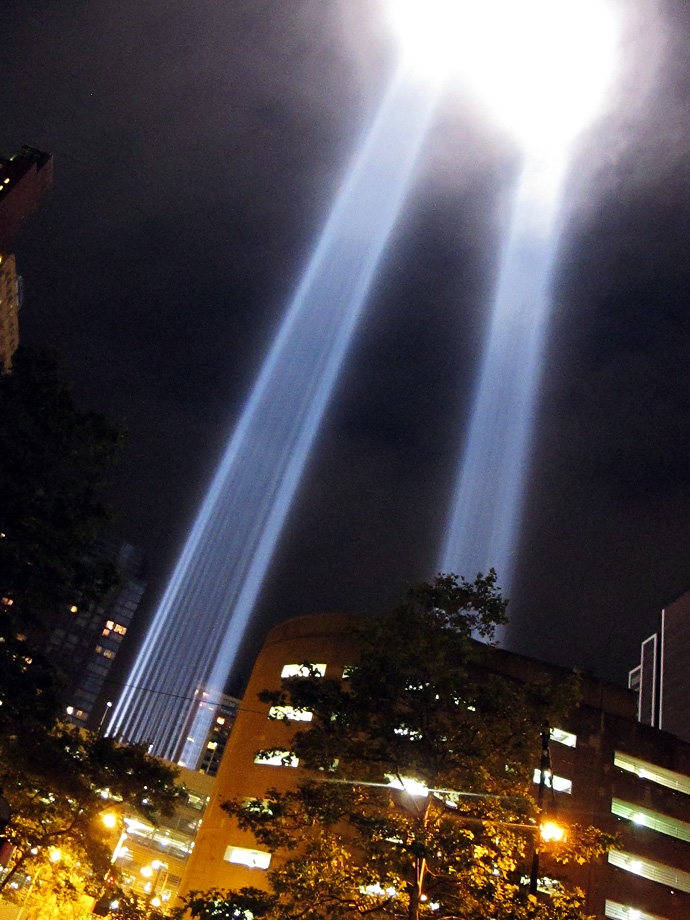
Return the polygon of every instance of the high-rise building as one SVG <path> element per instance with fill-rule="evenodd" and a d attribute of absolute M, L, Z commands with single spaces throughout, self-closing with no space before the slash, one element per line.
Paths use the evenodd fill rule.
<path fill-rule="evenodd" d="M 11 371 L 12 359 L 19 343 L 18 315 L 21 303 L 21 281 L 16 272 L 15 258 L 13 254 L 3 255 L 0 251 L 0 370 Z"/>
<path fill-rule="evenodd" d="M 629 686 L 637 695 L 639 720 L 644 723 L 667 731 L 690 743 L 690 627 L 690 591 L 687 591 L 662 610 L 659 630 L 644 640 L 641 646 L 640 664 L 629 672 Z"/>
<path fill-rule="evenodd" d="M 194 763 L 187 763 L 181 759 L 177 761 L 178 766 L 203 772 L 212 777 L 216 776 L 229 737 L 236 718 L 240 702 L 237 698 L 224 694 L 210 696 L 208 691 L 197 689 L 194 694 L 199 703 L 190 710 L 185 730 L 181 733 L 180 750 L 199 749 L 199 754 Z M 203 719 L 204 723 L 210 721 L 210 727 L 203 742 L 200 747 L 186 743 L 196 721 L 196 716 L 200 708 L 211 711 L 210 719 Z"/>
<path fill-rule="evenodd" d="M 8 159 L 0 157 L 0 253 L 7 253 L 11 241 L 23 223 L 36 209 L 41 195 L 52 184 L 53 172 L 53 163 L 51 155 L 25 144 L 17 154 Z"/>
<path fill-rule="evenodd" d="M 636 721 L 635 697 L 628 690 L 582 676 L 580 705 L 551 730 L 551 771 L 547 781 L 553 790 L 561 823 L 594 824 L 620 837 L 621 847 L 586 866 L 566 866 L 568 880 L 586 891 L 586 913 L 613 920 L 686 920 L 690 915 L 690 744 Z M 306 664 L 332 678 L 348 680 L 348 668 L 357 658 L 357 644 L 352 632 L 357 618 L 342 616 L 310 616 L 284 623 L 270 633 L 255 665 L 180 890 L 235 889 L 248 886 L 267 889 L 267 869 L 285 854 L 269 852 L 221 809 L 225 799 L 263 798 L 269 789 L 290 790 L 304 774 L 301 766 L 286 755 L 289 742 L 285 722 L 270 715 L 270 707 L 257 698 L 261 690 L 280 690 L 282 677 L 297 675 Z M 570 672 L 486 646 L 479 667 L 521 682 L 569 676 Z M 258 750 L 284 751 L 276 756 L 257 755 Z M 539 763 L 535 763 L 535 791 L 540 778 Z"/>
<path fill-rule="evenodd" d="M 66 684 L 64 697 L 68 716 L 75 724 L 86 725 L 93 718 L 95 705 L 103 689 L 110 670 L 139 605 L 146 586 L 141 577 L 143 558 L 141 551 L 127 543 L 103 537 L 99 542 L 99 549 L 116 563 L 120 573 L 120 584 L 102 603 L 81 607 L 77 603 L 57 618 L 46 647 L 46 655 L 60 671 Z"/>

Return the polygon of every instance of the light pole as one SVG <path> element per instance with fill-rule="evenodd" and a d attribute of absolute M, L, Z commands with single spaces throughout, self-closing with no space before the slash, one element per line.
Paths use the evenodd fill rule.
<path fill-rule="evenodd" d="M 98 726 L 97 733 L 97 737 L 100 737 L 103 727 L 105 719 L 113 705 L 112 701 L 108 701 L 102 715 Z"/>
<path fill-rule="evenodd" d="M 540 813 L 542 811 L 545 785 L 546 772 L 551 770 L 551 761 L 549 744 L 550 738 L 550 728 L 547 721 L 542 725 L 541 740 L 540 776 L 537 802 Z M 537 891 L 539 868 L 539 838 L 537 837 L 535 841 L 532 863 L 530 881 L 530 894 L 537 896 Z M 544 836 L 543 829 L 542 836 Z"/>

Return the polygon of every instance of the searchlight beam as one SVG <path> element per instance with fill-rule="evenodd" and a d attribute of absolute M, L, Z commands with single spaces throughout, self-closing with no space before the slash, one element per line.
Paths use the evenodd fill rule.
<path fill-rule="evenodd" d="M 225 686 L 286 517 L 388 238 L 399 214 L 434 109 L 438 88 L 401 77 L 396 78 L 338 193 L 335 205 L 221 462 L 113 714 L 107 733 L 132 741 L 148 743 L 153 754 L 194 766 L 213 716 L 213 708 L 193 700 L 204 691 L 216 699 Z M 179 733 L 188 727 L 180 753 Z"/>

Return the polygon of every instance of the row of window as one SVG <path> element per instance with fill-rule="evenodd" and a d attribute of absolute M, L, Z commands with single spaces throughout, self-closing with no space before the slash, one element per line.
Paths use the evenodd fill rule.
<path fill-rule="evenodd" d="M 690 894 L 690 873 L 638 855 L 619 850 L 611 850 L 608 855 L 608 860 L 610 864 L 641 877 Z"/>
<path fill-rule="evenodd" d="M 686 893 L 690 893 L 690 873 L 632 853 L 614 850 L 608 853 L 608 860 L 611 865 L 640 877 Z M 628 802 L 614 797 L 611 803 L 611 810 L 614 815 L 629 820 L 637 825 L 685 842 L 690 842 L 690 824 L 635 803 Z M 615 752 L 614 757 L 615 766 L 640 778 L 677 792 L 690 795 L 690 777 L 622 752 Z M 607 900 L 604 915 L 613 920 L 663 920 L 663 918 L 621 903 Z"/>
<path fill-rule="evenodd" d="M 115 622 L 112 620 L 108 620 L 106 623 L 102 633 L 103 636 L 108 636 L 112 631 L 119 636 L 124 636 L 127 631 L 127 627 Z"/>
<path fill-rule="evenodd" d="M 614 920 L 663 920 L 665 919 L 657 915 L 653 915 L 635 908 L 621 904 L 607 899 L 605 906 L 605 916 Z"/>
<path fill-rule="evenodd" d="M 617 798 L 612 798 L 611 810 L 614 815 L 630 820 L 637 825 L 648 828 L 679 840 L 690 842 L 690 824 L 636 804 L 626 802 Z"/>
<path fill-rule="evenodd" d="M 286 664 L 281 670 L 281 679 L 287 679 L 295 677 L 308 677 L 312 675 L 323 677 L 327 669 L 327 663 L 305 663 L 301 664 Z M 577 735 L 558 728 L 550 728 L 550 740 L 572 748 L 576 747 Z M 291 707 L 272 707 L 270 718 L 284 718 L 311 721 L 311 714 L 293 715 L 288 715 L 284 712 Z M 344 666 L 341 677 L 346 681 L 352 674 L 353 666 Z"/>
<path fill-rule="evenodd" d="M 614 758 L 614 765 L 637 776 L 641 779 L 645 779 L 669 789 L 690 795 L 690 777 L 685 775 L 653 764 L 631 755 L 615 751 Z"/>

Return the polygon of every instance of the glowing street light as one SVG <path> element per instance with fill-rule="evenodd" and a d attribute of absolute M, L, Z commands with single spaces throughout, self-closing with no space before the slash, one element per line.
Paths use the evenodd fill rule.
<path fill-rule="evenodd" d="M 558 842 L 565 839 L 565 832 L 563 828 L 553 821 L 546 821 L 539 827 L 541 838 L 545 841 L 554 841 Z"/>
<path fill-rule="evenodd" d="M 118 822 L 118 819 L 116 815 L 112 813 L 106 813 L 102 818 L 103 823 L 107 828 L 111 829 L 115 828 Z"/>

